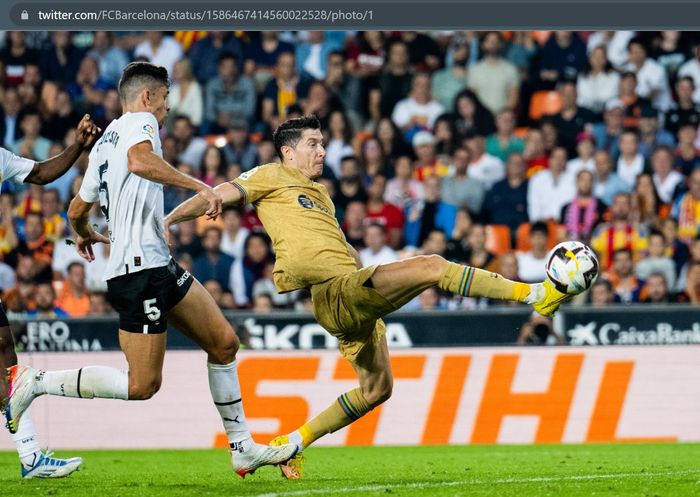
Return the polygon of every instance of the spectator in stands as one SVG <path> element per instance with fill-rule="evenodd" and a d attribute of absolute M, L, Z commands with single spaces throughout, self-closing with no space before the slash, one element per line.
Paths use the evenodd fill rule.
<path fill-rule="evenodd" d="M 382 117 L 387 117 L 391 115 L 397 103 L 409 95 L 413 78 L 409 61 L 409 53 L 406 44 L 400 41 L 394 41 L 389 47 L 387 61 L 384 70 L 378 77 L 377 87 L 372 89 L 369 94 L 369 112 L 372 120 L 377 121 Z"/>
<path fill-rule="evenodd" d="M 515 153 L 523 153 L 525 147 L 525 143 L 522 139 L 515 135 L 516 116 L 513 110 L 507 108 L 500 111 L 496 116 L 496 132 L 488 136 L 486 140 L 486 152 L 491 155 L 505 162 L 510 154 Z"/>
<path fill-rule="evenodd" d="M 539 64 L 539 79 L 543 81 L 553 83 L 567 81 L 575 81 L 580 72 L 584 69 L 586 62 L 586 48 L 584 44 L 576 33 L 571 31 L 556 31 L 549 38 L 543 47 L 540 55 Z"/>
<path fill-rule="evenodd" d="M 412 205 L 406 214 L 406 222 L 404 230 L 404 238 L 408 246 L 420 247 L 430 232 L 436 229 L 440 229 L 445 233 L 451 233 L 454 227 L 457 208 L 444 202 L 441 198 L 441 179 L 434 176 L 428 178 L 424 181 L 425 191 L 424 203 Z"/>
<path fill-rule="evenodd" d="M 696 261 L 691 261 L 688 266 L 686 284 L 684 290 L 677 295 L 676 298 L 679 302 L 688 302 L 696 305 L 700 303 L 700 262 Z"/>
<path fill-rule="evenodd" d="M 469 232 L 473 224 L 473 220 L 466 207 L 462 207 L 457 210 L 454 228 L 450 234 L 445 234 L 450 238 L 446 243 L 445 256 L 448 260 L 459 263 L 465 264 L 469 256 L 469 245 L 468 238 Z"/>
<path fill-rule="evenodd" d="M 609 280 L 602 278 L 598 278 L 591 288 L 590 293 L 590 300 L 593 307 L 603 307 L 615 303 L 615 293 L 611 283 Z"/>
<path fill-rule="evenodd" d="M 399 249 L 401 246 L 404 223 L 404 215 L 402 211 L 392 204 L 385 202 L 384 197 L 386 189 L 386 178 L 381 175 L 376 175 L 372 179 L 367 191 L 368 196 L 366 218 L 368 221 L 382 226 L 389 244 L 392 249 Z M 367 238 L 365 234 L 365 243 Z"/>
<path fill-rule="evenodd" d="M 379 121 L 375 135 L 380 144 L 382 153 L 386 160 L 388 165 L 394 165 L 396 161 L 399 157 L 412 154 L 411 148 L 404 139 L 403 135 L 393 121 L 389 117 L 384 117 Z"/>
<path fill-rule="evenodd" d="M 68 86 L 68 90 L 77 109 L 82 113 L 91 113 L 97 115 L 103 114 L 103 102 L 105 93 L 111 86 L 100 77 L 98 62 L 94 59 L 87 57 L 80 62 L 79 69 L 74 82 Z"/>
<path fill-rule="evenodd" d="M 73 102 L 69 93 L 65 90 L 58 90 L 55 97 L 53 109 L 49 115 L 45 117 L 45 122 L 43 128 L 43 132 L 46 138 L 54 142 L 61 142 L 64 138 L 67 130 L 73 127 L 75 122 L 79 122 L 82 116 L 73 108 Z"/>
<path fill-rule="evenodd" d="M 603 221 L 604 216 L 607 210 L 607 206 L 599 199 L 593 195 L 593 184 L 594 176 L 589 170 L 581 170 L 576 176 L 576 197 L 568 204 L 562 208 L 561 215 L 559 220 L 566 228 L 567 238 L 587 242 L 596 226 Z"/>
<path fill-rule="evenodd" d="M 455 123 L 456 132 L 460 137 L 464 138 L 471 133 L 479 134 L 486 136 L 495 132 L 495 122 L 492 114 L 481 102 L 475 93 L 471 90 L 467 89 L 459 93 L 456 98 L 454 103 Z"/>
<path fill-rule="evenodd" d="M 528 181 L 526 175 L 526 167 L 523 157 L 519 154 L 511 154 L 506 164 L 506 178 L 494 184 L 493 188 L 486 194 L 484 205 L 484 218 L 491 224 L 508 225 L 514 234 L 519 225 L 528 221 L 527 201 Z"/>
<path fill-rule="evenodd" d="M 364 203 L 367 201 L 367 194 L 364 185 L 364 180 L 359 162 L 357 158 L 353 156 L 349 156 L 341 159 L 341 171 L 339 179 L 339 187 L 336 195 L 334 201 L 337 212 L 342 215 L 349 203 L 353 201 L 360 201 Z"/>
<path fill-rule="evenodd" d="M 424 197 L 424 187 L 421 181 L 414 179 L 413 166 L 410 157 L 404 155 L 397 158 L 395 162 L 395 177 L 389 180 L 386 185 L 385 200 L 401 209 L 405 212 L 411 206 L 422 201 Z"/>
<path fill-rule="evenodd" d="M 342 107 L 354 125 L 359 128 L 368 112 L 367 105 L 367 99 L 362 97 L 367 93 L 363 88 L 360 80 L 345 69 L 345 54 L 341 51 L 334 51 L 329 54 L 328 59 L 328 67 L 326 77 L 324 81 L 326 87 L 330 93 L 331 99 L 336 102 Z M 376 85 L 376 81 L 372 85 Z"/>
<path fill-rule="evenodd" d="M 449 114 L 442 114 L 435 122 L 433 130 L 436 142 L 436 154 L 447 157 L 452 155 L 461 141 L 461 137 L 458 137 L 456 131 L 453 116 Z"/>
<path fill-rule="evenodd" d="M 673 201 L 675 189 L 685 180 L 683 175 L 673 169 L 674 161 L 674 156 L 672 150 L 666 146 L 658 146 L 654 151 L 651 160 L 654 185 L 662 202 L 667 204 Z"/>
<path fill-rule="evenodd" d="M 441 177 L 445 177 L 449 172 L 449 165 L 442 162 L 436 154 L 436 144 L 434 135 L 427 131 L 419 131 L 413 135 L 412 142 L 416 159 L 414 171 L 414 175 L 418 180 L 423 181 L 427 178 L 434 176 Z"/>
<path fill-rule="evenodd" d="M 104 129 L 114 120 L 118 119 L 122 113 L 120 97 L 116 89 L 112 88 L 105 92 L 102 104 L 102 116 L 95 116 L 95 121 L 98 126 Z"/>
<path fill-rule="evenodd" d="M 545 270 L 548 251 L 549 230 L 547 224 L 543 222 L 536 222 L 531 225 L 529 236 L 531 248 L 528 252 L 517 252 L 516 255 L 518 266 L 518 280 L 531 283 L 544 281 L 546 274 Z"/>
<path fill-rule="evenodd" d="M 0 116 L 0 138 L 4 147 L 9 149 L 13 143 L 15 143 L 21 132 L 20 127 L 20 115 L 21 103 L 17 91 L 13 88 L 6 89 L 1 103 Z"/>
<path fill-rule="evenodd" d="M 43 232 L 46 238 L 50 241 L 54 243 L 59 239 L 69 235 L 67 214 L 61 205 L 58 189 L 48 188 L 43 190 L 41 198 L 41 214 L 43 218 L 44 227 Z"/>
<path fill-rule="evenodd" d="M 86 278 L 85 267 L 82 262 L 74 262 L 68 265 L 66 278 L 63 282 L 61 290 L 56 300 L 56 306 L 62 309 L 71 317 L 80 317 L 88 315 L 90 308 L 90 300 L 86 285 Z"/>
<path fill-rule="evenodd" d="M 635 73 L 637 78 L 637 85 L 636 92 L 640 97 L 645 98 L 651 101 L 657 109 L 664 111 L 668 110 L 671 105 L 671 97 L 667 75 L 663 68 L 654 60 L 647 56 L 647 49 L 641 38 L 635 37 L 628 42 L 629 61 L 622 69 Z"/>
<path fill-rule="evenodd" d="M 19 241 L 18 245 L 13 253 L 8 254 L 7 259 L 8 263 L 16 269 L 20 259 L 27 258 L 31 260 L 31 271 L 28 276 L 34 278 L 36 282 L 51 281 L 52 277 L 51 264 L 54 244 L 45 238 L 43 231 L 43 221 L 40 214 L 35 212 L 28 212 L 25 218 L 24 235 L 24 239 Z"/>
<path fill-rule="evenodd" d="M 614 196 L 610 209 L 611 221 L 599 225 L 594 231 L 591 241 L 591 246 L 597 254 L 602 272 L 611 267 L 613 260 L 613 254 L 620 249 L 628 250 L 632 255 L 635 261 L 640 259 L 646 252 L 648 245 L 648 232 L 646 227 L 642 224 L 633 223 L 631 219 L 631 195 L 624 193 L 620 193 Z"/>
<path fill-rule="evenodd" d="M 335 110 L 329 115 L 328 132 L 329 136 L 326 145 L 326 149 L 325 166 L 330 168 L 333 172 L 334 176 L 338 177 L 340 173 L 340 158 L 353 154 L 353 149 L 351 144 L 353 137 L 353 132 L 352 127 L 345 113 L 339 110 Z M 381 157 L 381 148 L 379 151 Z"/>
<path fill-rule="evenodd" d="M 548 168 L 548 157 L 544 142 L 544 138 L 542 130 L 538 128 L 530 128 L 527 133 L 524 150 L 522 156 L 526 164 L 526 177 L 529 178 L 541 170 Z"/>
<path fill-rule="evenodd" d="M 298 73 L 306 75 L 312 79 L 319 80 L 323 80 L 327 73 L 327 64 L 330 53 L 343 48 L 336 43 L 335 39 L 331 37 L 327 37 L 323 31 L 308 31 L 308 40 L 299 44 L 296 48 L 295 55 Z"/>
<path fill-rule="evenodd" d="M 518 97 L 520 85 L 520 78 L 516 67 L 502 57 L 502 34 L 492 31 L 485 34 L 481 43 L 482 60 L 470 68 L 468 75 L 468 87 L 476 93 L 481 101 L 492 113 L 496 113 L 505 108 L 516 108 L 518 104 Z"/>
<path fill-rule="evenodd" d="M 666 253 L 666 243 L 664 235 L 659 231 L 653 230 L 649 235 L 649 241 L 648 256 L 639 261 L 635 267 L 635 272 L 638 278 L 646 281 L 653 274 L 662 274 L 667 288 L 675 288 L 676 270 L 674 261 Z"/>
<path fill-rule="evenodd" d="M 645 294 L 644 295 L 640 302 L 646 303 L 665 304 L 673 301 L 669 291 L 669 286 L 666 281 L 664 274 L 660 273 L 651 273 L 645 281 L 645 285 L 642 293 Z"/>
<path fill-rule="evenodd" d="M 381 31 L 362 31 L 347 49 L 347 63 L 350 73 L 366 81 L 375 80 L 371 82 L 376 84 L 376 78 L 381 71 L 386 61 L 386 42 L 384 33 Z"/>
<path fill-rule="evenodd" d="M 661 214 L 666 215 L 667 211 L 658 194 L 652 175 L 646 173 L 642 173 L 637 177 L 634 190 L 632 196 L 632 213 L 631 218 L 636 222 L 644 223 L 651 226 L 658 225 L 659 218 Z"/>
<path fill-rule="evenodd" d="M 595 172 L 595 162 L 594 158 L 595 150 L 595 140 L 592 134 L 585 131 L 578 134 L 576 141 L 577 142 L 576 149 L 577 156 L 575 158 L 568 161 L 566 169 L 569 174 L 575 176 L 582 170 L 586 170 L 590 172 Z"/>
<path fill-rule="evenodd" d="M 206 83 L 205 110 L 205 117 L 211 132 L 220 133 L 228 127 L 232 119 L 239 118 L 251 121 L 254 117 L 256 109 L 257 97 L 254 83 L 249 77 L 240 74 L 236 55 L 229 53 L 223 53 L 219 56 L 218 75 Z"/>
<path fill-rule="evenodd" d="M 363 267 L 367 267 L 374 264 L 381 264 L 391 262 L 398 260 L 398 253 L 386 244 L 386 234 L 385 227 L 378 223 L 370 221 L 365 230 L 364 244 L 367 247 L 359 251 L 359 255 L 362 262 Z"/>
<path fill-rule="evenodd" d="M 171 237 L 174 242 L 175 248 L 175 255 L 180 256 L 187 253 L 193 260 L 204 254 L 204 249 L 202 245 L 202 240 L 197 236 L 196 229 L 196 222 L 193 220 L 189 220 L 178 224 L 177 234 L 175 237 Z"/>
<path fill-rule="evenodd" d="M 243 49 L 240 40 L 234 36 L 231 32 L 221 31 L 209 31 L 206 37 L 199 40 L 193 45 L 189 52 L 188 57 L 192 62 L 193 72 L 198 82 L 203 85 L 217 76 L 220 56 L 225 53 L 233 55 L 238 68 L 242 62 L 242 57 Z"/>
<path fill-rule="evenodd" d="M 686 123 L 682 125 L 678 131 L 678 145 L 675 150 L 674 165 L 674 169 L 687 177 L 695 169 L 700 167 L 700 152 L 695 145 L 695 140 L 697 133 L 697 124 Z"/>
<path fill-rule="evenodd" d="M 441 301 L 438 291 L 436 287 L 430 287 L 425 290 L 419 295 L 419 311 L 433 311 L 442 310 L 446 309 L 445 303 Z"/>
<path fill-rule="evenodd" d="M 467 207 L 471 215 L 478 218 L 480 216 L 485 196 L 485 190 L 483 184 L 479 181 L 470 177 L 468 173 L 470 158 L 469 152 L 466 148 L 462 147 L 456 150 L 453 156 L 453 164 L 448 178 L 443 185 L 442 192 L 442 197 L 443 201 L 456 207 Z"/>
<path fill-rule="evenodd" d="M 445 110 L 443 106 L 431 97 L 431 78 L 429 74 L 425 73 L 418 73 L 414 75 L 411 85 L 411 90 L 408 97 L 397 102 L 392 113 L 392 119 L 398 127 L 407 132 L 409 135 L 418 130 L 425 129 L 432 130 L 436 120 Z"/>
<path fill-rule="evenodd" d="M 347 242 L 358 251 L 364 249 L 364 244 L 365 228 L 364 221 L 366 217 L 366 206 L 364 202 L 355 200 L 348 203 L 345 212 L 344 218 L 341 227 L 346 237 Z"/>
<path fill-rule="evenodd" d="M 213 187 L 221 183 L 225 182 L 227 168 L 224 155 L 221 149 L 220 149 L 214 145 L 209 145 L 206 149 L 199 167 L 200 175 L 200 179 L 209 186 Z"/>
<path fill-rule="evenodd" d="M 676 101 L 672 105 L 671 109 L 667 111 L 664 121 L 664 126 L 667 131 L 676 136 L 680 127 L 687 124 L 691 124 L 697 127 L 700 123 L 700 109 L 693 99 L 693 95 L 695 90 L 695 84 L 692 77 L 686 76 L 678 79 L 675 86 Z"/>
<path fill-rule="evenodd" d="M 39 54 L 27 45 L 27 33 L 23 31 L 8 31 L 4 48 L 0 53 L 0 61 L 4 65 L 6 77 L 5 84 L 9 87 L 15 87 L 21 83 L 27 65 L 32 64 L 36 65 L 39 61 Z"/>
<path fill-rule="evenodd" d="M 605 273 L 604 277 L 608 279 L 612 284 L 616 295 L 620 302 L 627 304 L 641 301 L 641 293 L 645 283 L 634 275 L 634 262 L 632 256 L 632 251 L 628 248 L 621 248 L 614 251 L 611 269 Z"/>
<path fill-rule="evenodd" d="M 32 159 L 38 162 L 48 159 L 51 142 L 40 134 L 41 126 L 41 117 L 39 111 L 35 108 L 31 108 L 23 111 L 20 121 L 20 128 L 24 136 L 10 145 L 10 150 L 19 156 Z"/>
<path fill-rule="evenodd" d="M 198 128 L 203 122 L 204 105 L 202 88 L 194 76 L 190 59 L 184 58 L 177 61 L 174 66 L 172 76 L 173 83 L 170 88 L 170 92 L 168 96 L 168 103 L 170 107 L 169 115 L 175 116 L 180 115 L 184 115 L 188 117 L 193 125 Z"/>
<path fill-rule="evenodd" d="M 636 177 L 646 169 L 646 165 L 644 157 L 639 151 L 639 138 L 636 130 L 628 128 L 624 130 L 620 137 L 620 155 L 617 162 L 617 174 L 626 184 L 629 188 L 633 188 L 635 183 Z"/>
<path fill-rule="evenodd" d="M 231 268 L 234 262 L 232 258 L 221 251 L 221 246 L 222 232 L 220 228 L 213 226 L 206 227 L 202 236 L 202 245 L 204 253 L 193 260 L 194 275 L 198 280 L 203 281 L 211 279 L 216 280 L 225 290 L 229 291 L 229 280 L 231 272 Z"/>
<path fill-rule="evenodd" d="M 674 202 L 671 215 L 678 221 L 678 234 L 681 241 L 688 243 L 697 237 L 700 232 L 700 169 L 695 169 L 689 176 L 687 181 L 689 190 L 685 193 L 678 196 Z"/>
<path fill-rule="evenodd" d="M 549 159 L 549 168 L 541 171 L 534 175 L 529 182 L 527 198 L 528 206 L 528 217 L 531 222 L 543 220 L 556 220 L 560 218 L 562 208 L 574 199 L 576 194 L 575 185 L 575 179 L 566 172 L 567 152 L 563 147 L 557 147 L 551 153 Z"/>
<path fill-rule="evenodd" d="M 587 126 L 597 120 L 594 114 L 589 110 L 578 106 L 576 84 L 574 81 L 566 81 L 558 84 L 558 91 L 561 96 L 562 108 L 560 112 L 552 116 L 552 122 L 558 131 L 558 145 L 565 147 L 570 156 L 574 155 L 576 150 L 576 141 L 579 134 L 582 133 Z"/>
<path fill-rule="evenodd" d="M 264 162 L 259 160 L 258 151 L 258 146 L 252 142 L 250 138 L 248 122 L 245 119 L 239 118 L 232 121 L 226 133 L 227 141 L 222 150 L 227 164 L 239 164 L 242 172 L 248 171 L 259 165 L 272 162 L 268 160 Z"/>
<path fill-rule="evenodd" d="M 528 322 L 524 323 L 520 331 L 517 341 L 517 345 L 530 345 L 534 346 L 549 345 L 560 345 L 564 344 L 563 338 L 554 331 L 552 325 L 552 320 L 534 312 L 530 314 Z"/>
<path fill-rule="evenodd" d="M 185 163 L 191 166 L 200 174 L 199 168 L 201 164 L 203 156 L 208 146 L 206 141 L 202 138 L 196 135 L 196 130 L 187 116 L 181 115 L 175 118 L 172 131 L 172 136 L 175 140 L 175 145 L 177 153 L 177 159 L 179 163 Z"/>
<path fill-rule="evenodd" d="M 54 82 L 65 85 L 73 82 L 83 55 L 79 49 L 73 43 L 73 33 L 65 31 L 54 31 L 51 35 L 51 41 L 42 52 L 39 59 L 40 71 L 45 80 Z"/>
<path fill-rule="evenodd" d="M 603 117 L 604 122 L 593 125 L 592 129 L 596 142 L 596 149 L 606 151 L 615 161 L 619 153 L 619 140 L 623 130 L 624 112 L 624 105 L 620 99 L 616 98 L 608 101 L 605 105 L 605 111 Z"/>
<path fill-rule="evenodd" d="M 378 139 L 371 136 L 362 143 L 361 150 L 361 163 L 363 167 L 365 175 L 365 182 L 368 182 L 377 175 L 382 175 L 386 177 L 393 174 L 393 170 L 388 164 L 380 143 Z"/>
<path fill-rule="evenodd" d="M 580 107 L 584 107 L 598 114 L 602 114 L 605 109 L 605 104 L 609 101 L 617 97 L 620 77 L 618 73 L 613 70 L 612 66 L 607 58 L 605 47 L 599 46 L 590 51 L 587 64 L 577 78 L 577 102 Z"/>
<path fill-rule="evenodd" d="M 340 102 L 335 99 L 329 89 L 323 81 L 311 81 L 308 86 L 306 97 L 300 102 L 303 115 L 315 115 L 321 123 L 322 129 L 327 130 L 331 113 L 336 110 L 343 110 Z"/>
<path fill-rule="evenodd" d="M 594 154 L 595 170 L 595 176 L 594 195 L 602 200 L 607 205 L 611 205 L 615 194 L 629 192 L 630 188 L 613 170 L 613 163 L 610 154 L 603 150 L 599 150 Z"/>
<path fill-rule="evenodd" d="M 469 253 L 468 254 L 467 264 L 470 266 L 482 269 L 491 269 L 491 264 L 495 262 L 496 256 L 486 249 L 486 229 L 484 225 L 478 224 L 473 224 L 469 231 L 468 238 Z"/>
<path fill-rule="evenodd" d="M 142 58 L 158 66 L 162 66 L 171 74 L 175 63 L 183 57 L 183 50 L 181 45 L 174 37 L 166 35 L 161 31 L 146 31 L 144 40 L 135 47 L 134 54 L 134 59 Z M 207 54 L 206 57 L 211 57 L 211 54 Z"/>
<path fill-rule="evenodd" d="M 241 209 L 234 207 L 225 207 L 222 212 L 222 220 L 224 225 L 224 229 L 222 233 L 221 251 L 230 256 L 235 260 L 242 258 L 244 253 L 244 244 L 250 232 L 247 228 L 242 226 L 242 218 Z"/>
<path fill-rule="evenodd" d="M 694 57 L 683 64 L 678 71 L 679 82 L 682 78 L 688 77 L 692 79 L 694 83 L 693 100 L 696 104 L 700 104 L 700 43 L 695 42 L 694 51 Z"/>
<path fill-rule="evenodd" d="M 253 289 L 256 282 L 267 277 L 272 277 L 269 273 L 268 265 L 271 265 L 274 261 L 270 240 L 268 235 L 262 232 L 252 232 L 246 240 L 244 247 L 244 257 L 235 261 L 231 268 L 228 282 L 225 290 L 229 284 L 233 292 L 236 305 L 240 307 L 248 305 L 253 299 Z"/>
<path fill-rule="evenodd" d="M 265 314 L 273 311 L 274 309 L 273 303 L 271 295 L 267 294 L 259 294 L 254 297 L 252 311 L 259 314 Z"/>
<path fill-rule="evenodd" d="M 440 47 L 434 39 L 426 34 L 413 31 L 400 31 L 400 38 L 407 46 L 411 64 L 417 71 L 424 71 L 433 72 L 441 66 L 442 60 Z"/>
<path fill-rule="evenodd" d="M 279 33 L 274 31 L 262 31 L 258 36 L 253 38 L 244 49 L 245 65 L 245 73 L 250 76 L 255 75 L 255 77 L 258 88 L 263 88 L 266 82 L 274 76 L 275 66 L 281 53 L 294 53 L 294 45 L 279 39 Z"/>
<path fill-rule="evenodd" d="M 56 304 L 56 295 L 53 287 L 50 282 L 41 282 L 36 285 L 35 292 L 36 309 L 26 312 L 27 317 L 39 319 L 54 319 L 68 317 L 68 313 Z"/>
<path fill-rule="evenodd" d="M 455 35 L 447 50 L 451 55 L 448 63 L 445 68 L 437 70 L 433 75 L 432 82 L 432 93 L 436 101 L 440 103 L 447 112 L 454 112 L 454 107 L 455 97 L 468 86 L 467 70 L 470 54 L 469 41 L 461 35 Z"/>
<path fill-rule="evenodd" d="M 423 243 L 420 251 L 424 255 L 438 255 L 442 257 L 446 256 L 448 248 L 448 243 L 446 235 L 442 230 L 436 229 L 429 233 L 427 237 Z"/>
<path fill-rule="evenodd" d="M 676 270 L 676 275 L 678 276 L 690 257 L 688 246 L 678 239 L 678 221 L 672 217 L 668 217 L 660 221 L 660 229 L 664 235 L 666 242 L 665 254 L 669 256 L 673 259 Z M 698 260 L 700 260 L 700 243 L 698 246 Z M 675 289 L 679 289 L 678 284 Z"/>
<path fill-rule="evenodd" d="M 117 86 L 124 67 L 128 64 L 129 60 L 125 52 L 114 43 L 114 37 L 112 33 L 108 31 L 96 31 L 93 36 L 92 49 L 88 52 L 86 56 L 97 61 L 101 78 L 113 87 Z"/>
<path fill-rule="evenodd" d="M 502 161 L 498 158 L 486 152 L 486 145 L 484 136 L 471 132 L 465 136 L 464 143 L 468 149 L 470 154 L 469 176 L 482 182 L 487 191 L 497 182 L 501 180 L 505 177 L 505 167 Z"/>
<path fill-rule="evenodd" d="M 262 112 L 262 120 L 268 124 L 272 128 L 276 128 L 278 123 L 287 118 L 287 108 L 299 102 L 305 95 L 308 82 L 295 71 L 295 55 L 287 52 L 283 52 L 279 55 L 275 70 L 275 77 L 268 81 L 263 91 Z"/>
<path fill-rule="evenodd" d="M 106 298 L 106 293 L 102 292 L 94 292 L 89 294 L 90 306 L 88 315 L 102 315 L 112 313 L 114 312 L 108 302 Z"/>
<path fill-rule="evenodd" d="M 639 147 L 639 151 L 648 161 L 654 152 L 659 147 L 667 147 L 672 150 L 675 146 L 675 139 L 673 135 L 664 129 L 659 129 L 658 111 L 651 107 L 647 106 L 642 108 L 638 122 L 639 136 L 640 140 Z"/>

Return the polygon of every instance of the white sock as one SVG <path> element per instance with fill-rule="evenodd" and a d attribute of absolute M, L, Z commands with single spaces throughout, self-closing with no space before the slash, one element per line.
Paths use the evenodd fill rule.
<path fill-rule="evenodd" d="M 290 443 L 296 444 L 299 448 L 299 452 L 303 451 L 305 447 L 303 444 L 303 438 L 299 431 L 297 430 L 287 435 Z"/>
<path fill-rule="evenodd" d="M 17 432 L 11 436 L 15 442 L 20 460 L 23 465 L 27 467 L 32 467 L 37 460 L 41 450 L 36 436 L 36 432 L 29 412 L 27 411 L 22 415 Z"/>
<path fill-rule="evenodd" d="M 231 364 L 219 365 L 207 363 L 210 391 L 216 407 L 220 414 L 232 449 L 242 451 L 248 450 L 252 446 L 253 442 L 243 410 L 240 386 L 237 371 L 237 364 L 234 360 Z"/>
<path fill-rule="evenodd" d="M 119 369 L 102 366 L 91 366 L 73 370 L 53 371 L 40 371 L 36 377 L 36 394 L 40 395 L 45 394 L 68 397 L 83 398 L 104 398 L 128 400 L 128 373 Z"/>

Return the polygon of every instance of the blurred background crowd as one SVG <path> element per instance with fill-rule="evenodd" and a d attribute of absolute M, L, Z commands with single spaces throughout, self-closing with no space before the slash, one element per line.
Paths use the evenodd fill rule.
<path fill-rule="evenodd" d="M 271 133 L 283 119 L 314 113 L 321 121 L 327 142 L 326 168 L 321 180 L 333 197 L 339 223 L 366 266 L 421 254 L 435 254 L 526 282 L 542 281 L 548 250 L 561 240 L 574 239 L 589 243 L 600 257 L 601 277 L 586 298 L 594 305 L 639 302 L 700 302 L 700 135 L 700 32 L 614 32 L 220 32 L 0 32 L 0 139 L 7 150 L 41 162 L 74 141 L 73 127 L 86 112 L 103 128 L 122 112 L 116 88 L 122 68 L 131 60 L 146 60 L 166 67 L 171 75 L 170 113 L 161 135 L 165 160 L 213 186 L 230 180 L 260 164 L 277 161 Z M 65 176 L 47 186 L 3 184 L 0 196 L 0 290 L 9 314 L 46 317 L 98 315 L 111 312 L 101 276 L 110 247 L 101 245 L 89 266 L 75 254 L 65 208 L 79 188 L 86 165 L 85 155 Z M 277 294 L 272 283 L 274 252 L 253 208 L 228 208 L 216 222 L 193 221 L 179 225 L 173 235 L 173 256 L 204 284 L 223 309 L 308 309 L 309 293 Z M 406 307 L 412 310 L 458 309 L 490 306 L 496 302 L 448 296 L 430 288 Z M 165 187 L 166 214 L 192 193 Z M 104 219 L 96 208 L 91 222 L 104 230 Z"/>

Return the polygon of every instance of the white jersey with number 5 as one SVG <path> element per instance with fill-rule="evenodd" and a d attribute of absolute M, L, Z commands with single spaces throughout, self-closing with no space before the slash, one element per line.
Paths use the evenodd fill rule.
<path fill-rule="evenodd" d="M 158 124 L 154 116 L 149 112 L 125 113 L 110 124 L 90 153 L 88 167 L 79 194 L 84 201 L 90 203 L 99 201 L 101 209 L 107 220 L 111 243 L 110 254 L 104 276 L 105 280 L 146 269 L 167 266 L 170 256 L 163 232 L 163 186 L 129 172 L 127 153 L 131 147 L 145 141 L 150 141 L 154 152 L 162 158 L 161 142 L 158 133 Z"/>

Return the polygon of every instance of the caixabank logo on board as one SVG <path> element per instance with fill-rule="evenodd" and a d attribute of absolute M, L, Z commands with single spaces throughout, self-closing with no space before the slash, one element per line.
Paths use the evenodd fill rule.
<path fill-rule="evenodd" d="M 593 321 L 586 323 L 577 323 L 571 328 L 567 329 L 566 334 L 570 345 L 660 345 L 683 344 L 700 344 L 700 322 L 693 322 L 690 328 L 679 328 L 668 322 L 659 322 L 651 326 L 629 326 L 623 325 L 618 322 L 600 322 Z"/>

